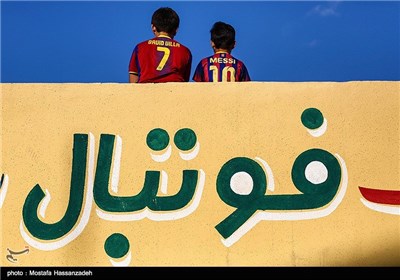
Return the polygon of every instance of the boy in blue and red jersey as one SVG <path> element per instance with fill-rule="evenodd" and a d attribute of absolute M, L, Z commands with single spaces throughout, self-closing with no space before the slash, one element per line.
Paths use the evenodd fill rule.
<path fill-rule="evenodd" d="M 247 69 L 243 62 L 232 56 L 231 52 L 234 48 L 236 43 L 235 38 L 235 29 L 229 24 L 220 21 L 215 23 L 210 31 L 211 35 L 211 45 L 214 51 L 214 55 L 202 59 L 197 66 L 192 79 L 196 82 L 235 82 L 249 81 L 251 80 Z"/>
<path fill-rule="evenodd" d="M 152 16 L 151 25 L 152 30 L 156 37 L 152 39 L 144 41 L 136 45 L 132 53 L 129 65 L 129 83 L 151 83 L 174 82 L 188 82 L 190 78 L 190 74 L 192 61 L 192 55 L 189 49 L 177 41 L 173 39 L 177 32 L 180 21 L 178 14 L 173 9 L 166 7 L 162 7 L 155 11 Z"/>

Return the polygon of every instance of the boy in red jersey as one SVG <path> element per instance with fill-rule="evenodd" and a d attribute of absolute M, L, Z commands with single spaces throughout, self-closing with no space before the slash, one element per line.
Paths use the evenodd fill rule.
<path fill-rule="evenodd" d="M 177 32 L 180 21 L 178 14 L 172 9 L 167 7 L 163 7 L 156 10 L 152 15 L 151 26 L 152 30 L 156 37 L 152 39 L 144 41 L 136 45 L 132 53 L 129 65 L 129 83 L 151 83 L 174 82 L 188 82 L 190 78 L 190 74 L 192 61 L 192 55 L 189 49 L 177 41 L 173 39 Z"/>
<path fill-rule="evenodd" d="M 215 23 L 210 31 L 211 35 L 211 45 L 214 51 L 214 55 L 202 59 L 197 66 L 192 79 L 196 82 L 234 82 L 249 81 L 251 80 L 247 69 L 243 62 L 232 56 L 231 52 L 234 48 L 236 43 L 235 38 L 235 29 L 229 24 L 220 21 Z"/>

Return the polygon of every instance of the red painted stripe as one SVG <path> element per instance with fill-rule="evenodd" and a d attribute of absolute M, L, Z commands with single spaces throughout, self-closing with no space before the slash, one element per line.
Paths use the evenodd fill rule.
<path fill-rule="evenodd" d="M 364 198 L 371 202 L 385 204 L 396 205 L 400 205 L 400 191 L 392 190 L 373 189 L 359 186 L 359 189 L 361 193 Z"/>

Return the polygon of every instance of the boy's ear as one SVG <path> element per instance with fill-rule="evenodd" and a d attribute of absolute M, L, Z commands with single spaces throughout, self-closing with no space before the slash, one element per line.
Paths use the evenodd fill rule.
<path fill-rule="evenodd" d="M 232 49 L 234 49 L 236 45 L 236 41 L 235 40 L 232 46 Z"/>
<path fill-rule="evenodd" d="M 156 33 L 157 31 L 156 27 L 152 24 L 151 25 L 151 29 L 153 33 Z"/>
<path fill-rule="evenodd" d="M 214 48 L 215 46 L 214 42 L 211 40 L 210 41 L 211 47 Z"/>

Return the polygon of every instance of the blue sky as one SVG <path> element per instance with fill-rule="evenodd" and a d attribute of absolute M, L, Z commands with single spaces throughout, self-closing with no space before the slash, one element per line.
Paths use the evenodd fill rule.
<path fill-rule="evenodd" d="M 150 26 L 151 15 L 160 6 L 169 6 L 176 10 L 180 16 L 181 24 L 175 39 L 190 48 L 193 56 L 192 75 L 195 67 L 201 58 L 212 54 L 209 30 L 215 21 L 225 21 L 235 27 L 237 44 L 232 54 L 246 64 L 253 81 L 321 81 L 400 80 L 400 1 L 184 1 L 25 1 L 5 1 L 1 0 L 1 83 L 70 83 L 128 83 L 128 65 L 132 50 L 137 43 L 153 37 Z"/>

